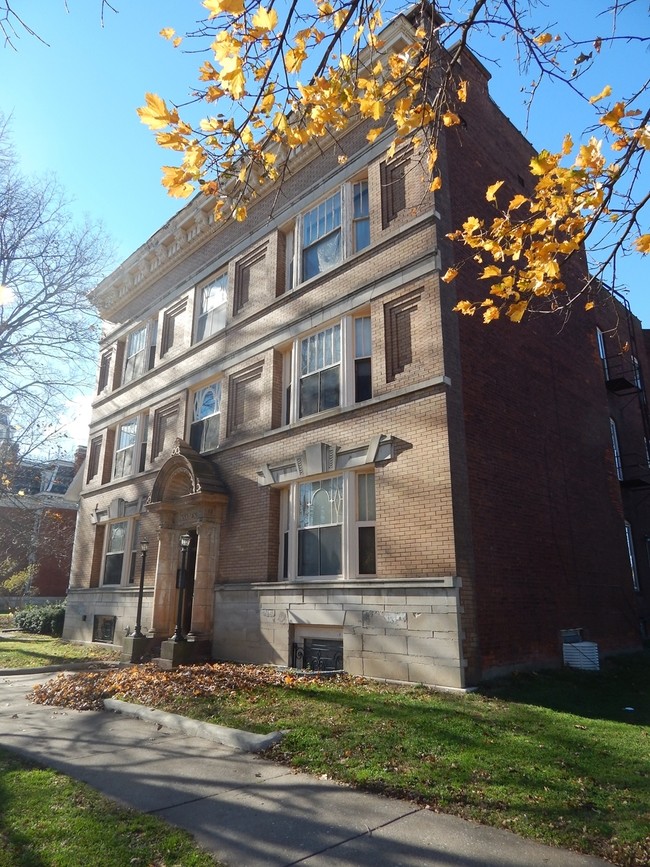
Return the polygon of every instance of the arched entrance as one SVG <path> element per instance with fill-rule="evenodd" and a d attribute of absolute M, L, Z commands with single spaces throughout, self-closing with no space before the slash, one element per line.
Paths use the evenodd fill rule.
<path fill-rule="evenodd" d="M 165 641 L 174 634 L 178 611 L 181 558 L 180 539 L 183 534 L 189 534 L 190 540 L 185 565 L 182 611 L 182 631 L 190 643 L 204 643 L 212 640 L 214 584 L 218 565 L 220 529 L 228 503 L 228 493 L 213 463 L 199 455 L 184 441 L 177 440 L 170 457 L 161 468 L 154 483 L 146 508 L 159 516 L 159 537 L 153 605 L 152 632 L 156 639 Z"/>

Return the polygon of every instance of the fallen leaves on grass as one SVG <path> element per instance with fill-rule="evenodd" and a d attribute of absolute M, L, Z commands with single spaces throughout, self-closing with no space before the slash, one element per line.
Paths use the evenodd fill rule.
<path fill-rule="evenodd" d="M 130 667 L 113 670 L 82 672 L 71 674 L 61 673 L 45 683 L 36 685 L 29 697 L 35 702 L 41 704 L 67 707 L 79 710 L 103 709 L 103 699 L 117 696 L 145 705 L 156 707 L 176 698 L 227 695 L 244 691 L 250 691 L 261 685 L 274 686 L 290 689 L 298 681 L 296 677 L 272 666 L 260 666 L 225 663 L 216 663 L 194 666 L 182 666 L 167 672 L 151 664 Z"/>

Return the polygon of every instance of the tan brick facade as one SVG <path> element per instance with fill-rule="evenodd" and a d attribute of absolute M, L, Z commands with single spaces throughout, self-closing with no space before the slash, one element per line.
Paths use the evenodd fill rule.
<path fill-rule="evenodd" d="M 484 189 L 501 171 L 513 185 L 525 174 L 531 148 L 488 98 L 480 68 L 468 59 L 466 72 L 475 84 L 464 127 L 440 145 L 445 185 L 433 200 L 414 152 L 398 155 L 404 167 L 386 163 L 387 139 L 368 146 L 365 125 L 354 126 L 332 150 L 304 149 L 280 190 L 256 201 L 245 224 L 214 225 L 207 203 L 198 197 L 96 289 L 95 300 L 109 326 L 91 429 L 96 467 L 89 471 L 81 498 L 65 634 L 76 639 L 121 641 L 134 627 L 141 559 L 138 540 L 148 538 L 142 620 L 154 642 L 168 637 L 175 621 L 180 534 L 191 532 L 186 624 L 190 639 L 210 639 L 214 658 L 291 665 L 300 654 L 333 654 L 352 673 L 462 689 L 495 670 L 559 661 L 562 629 L 578 627 L 609 651 L 638 645 L 639 597 L 633 591 L 625 542 L 621 488 L 612 478 L 607 395 L 594 342 L 594 320 L 577 314 L 561 335 L 555 321 L 490 330 L 452 314 L 453 290 L 439 280 L 455 253 L 445 236 L 463 215 L 484 208 Z M 137 376 L 125 383 L 133 332 L 147 325 L 147 357 Z M 356 246 L 353 227 L 356 218 L 368 221 Z M 368 212 L 352 211 L 366 195 Z M 461 292 L 477 291 L 467 276 Z M 210 288 L 226 285 L 225 300 Z"/>

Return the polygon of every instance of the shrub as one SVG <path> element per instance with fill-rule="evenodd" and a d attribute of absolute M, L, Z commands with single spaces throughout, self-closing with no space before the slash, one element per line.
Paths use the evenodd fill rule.
<path fill-rule="evenodd" d="M 14 618 L 15 625 L 21 630 L 30 633 L 48 635 L 58 637 L 62 635 L 65 612 L 65 607 L 61 603 L 41 606 L 29 606 L 15 613 Z"/>

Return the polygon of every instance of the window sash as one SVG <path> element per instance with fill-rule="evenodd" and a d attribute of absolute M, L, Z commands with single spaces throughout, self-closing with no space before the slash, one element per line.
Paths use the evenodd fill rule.
<path fill-rule="evenodd" d="M 197 340 L 201 340 L 212 335 L 225 328 L 227 311 L 227 274 L 224 273 L 213 282 L 201 289 L 200 311 L 197 321 Z"/>
<path fill-rule="evenodd" d="M 141 375 L 146 371 L 147 351 L 147 325 L 130 334 L 127 339 L 125 364 L 123 381 L 126 383 Z"/>
<path fill-rule="evenodd" d="M 190 429 L 190 445 L 198 452 L 204 452 L 217 448 L 219 443 L 220 423 L 220 406 L 222 395 L 222 383 L 219 381 L 197 391 L 194 396 L 193 413 L 193 419 Z"/>

